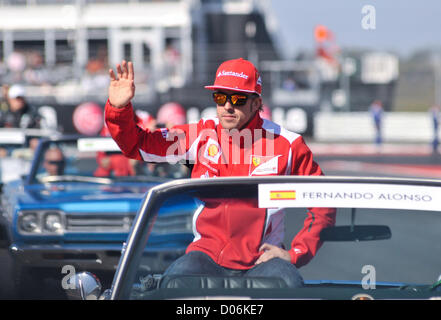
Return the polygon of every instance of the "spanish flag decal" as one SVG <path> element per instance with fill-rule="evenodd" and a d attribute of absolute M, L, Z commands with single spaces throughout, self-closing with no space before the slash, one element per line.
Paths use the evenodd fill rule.
<path fill-rule="evenodd" d="M 270 200 L 295 200 L 296 198 L 296 191 L 294 190 L 285 190 L 283 191 L 270 191 Z"/>

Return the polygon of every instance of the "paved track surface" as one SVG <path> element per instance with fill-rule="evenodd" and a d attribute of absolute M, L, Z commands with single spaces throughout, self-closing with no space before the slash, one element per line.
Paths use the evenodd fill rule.
<path fill-rule="evenodd" d="M 383 176 L 411 178 L 418 178 L 441 179 L 441 154 L 432 152 L 431 146 L 423 145 L 388 144 L 379 147 L 371 144 L 346 144 L 342 145 L 332 144 L 323 144 L 311 143 L 309 145 L 315 157 L 315 160 L 320 164 L 326 175 L 373 176 Z"/>

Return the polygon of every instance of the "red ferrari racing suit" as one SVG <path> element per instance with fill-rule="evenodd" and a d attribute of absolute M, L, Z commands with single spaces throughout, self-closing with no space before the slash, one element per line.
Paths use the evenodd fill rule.
<path fill-rule="evenodd" d="M 234 176 L 300 175 L 323 175 L 321 169 L 314 161 L 311 152 L 300 135 L 289 131 L 270 121 L 262 119 L 258 114 L 240 131 L 223 129 L 217 118 L 213 119 L 202 119 L 197 123 L 176 126 L 171 129 L 143 130 L 135 125 L 132 105 L 120 109 L 115 108 L 107 102 L 105 110 L 106 123 L 113 138 L 127 157 L 150 162 L 160 162 L 185 160 L 193 164 L 191 178 L 204 178 Z M 246 203 L 231 199 L 219 199 L 207 202 L 204 208 L 196 212 L 193 221 L 194 241 L 187 247 L 187 252 L 195 250 L 205 252 L 218 264 L 227 268 L 244 270 L 252 268 L 260 255 L 259 248 L 264 243 L 282 246 L 284 235 L 284 213 L 282 209 L 259 209 L 253 201 Z M 291 262 L 299 267 L 309 262 L 321 245 L 319 234 L 322 229 L 335 224 L 335 208 L 309 208 L 303 227 L 292 241 L 290 250 Z"/>

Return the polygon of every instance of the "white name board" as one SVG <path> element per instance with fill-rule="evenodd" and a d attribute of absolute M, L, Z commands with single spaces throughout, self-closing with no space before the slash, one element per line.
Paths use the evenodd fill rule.
<path fill-rule="evenodd" d="M 259 208 L 314 207 L 366 208 L 401 209 L 418 210 L 441 211 L 441 187 L 374 184 L 346 183 L 289 183 L 285 184 L 263 184 L 259 185 Z"/>
<path fill-rule="evenodd" d="M 112 138 L 80 138 L 82 139 L 78 139 L 77 144 L 78 150 L 82 152 L 103 151 L 120 151 L 120 148 Z"/>
<path fill-rule="evenodd" d="M 13 144 L 22 145 L 26 142 L 25 135 L 23 132 L 16 130 L 12 130 L 7 129 L 3 130 L 0 130 L 0 144 Z"/>

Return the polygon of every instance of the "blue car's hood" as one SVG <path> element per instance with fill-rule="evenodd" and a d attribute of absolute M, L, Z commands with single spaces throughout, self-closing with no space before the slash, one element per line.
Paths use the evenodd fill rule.
<path fill-rule="evenodd" d="M 71 211 L 79 212 L 84 211 L 100 211 L 100 205 L 107 203 L 105 211 L 109 211 L 109 207 L 113 211 L 136 211 L 140 202 L 147 191 L 158 183 L 147 183 L 137 184 L 117 183 L 110 185 L 101 185 L 85 183 L 65 183 L 61 184 L 37 185 L 27 186 L 19 200 L 20 204 L 29 208 L 43 207 L 50 208 L 58 208 L 68 212 Z"/>

